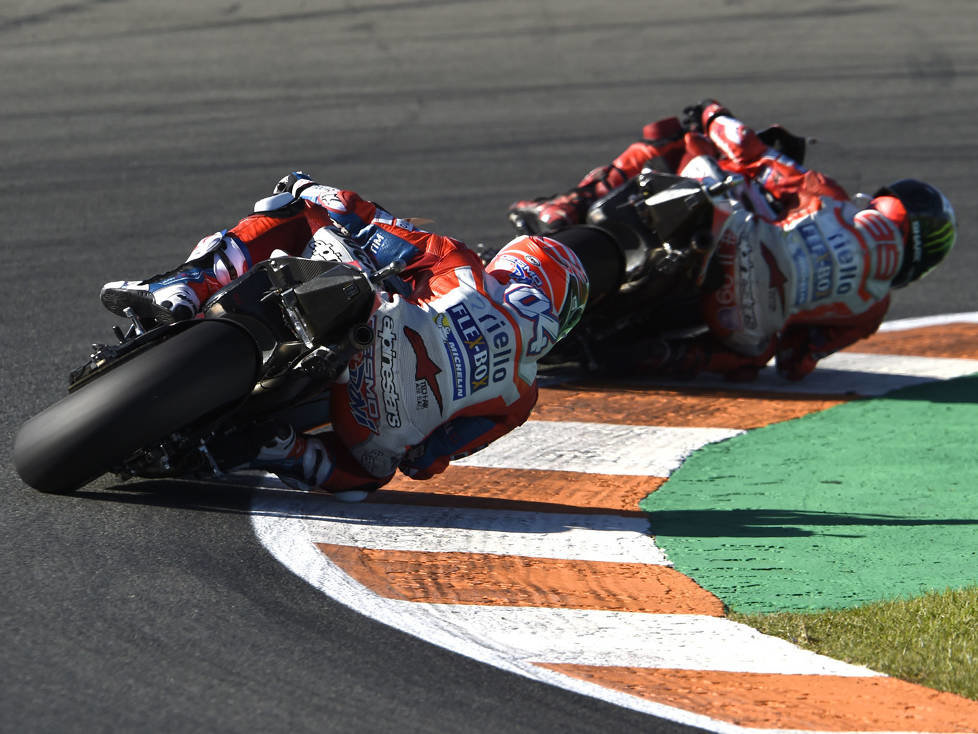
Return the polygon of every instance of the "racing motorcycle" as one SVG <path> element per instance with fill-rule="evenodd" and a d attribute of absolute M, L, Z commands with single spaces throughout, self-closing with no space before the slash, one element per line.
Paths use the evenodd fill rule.
<path fill-rule="evenodd" d="M 564 242 L 580 253 L 589 251 L 598 253 L 587 266 L 592 278 L 592 296 L 580 324 L 541 361 L 543 371 L 583 371 L 587 373 L 616 374 L 663 350 L 675 353 L 683 343 L 709 331 L 701 311 L 702 295 L 722 286 L 722 267 L 711 258 L 717 246 L 714 236 L 714 209 L 729 208 L 731 196 L 749 205 L 744 188 L 754 184 L 735 174 L 710 184 L 662 171 L 651 160 L 636 176 L 591 204 L 586 212 L 585 223 L 550 232 L 541 229 L 540 223 L 511 212 L 510 221 L 522 234 L 541 234 Z M 807 143 L 815 141 L 797 136 L 776 124 L 757 133 L 764 143 L 802 163 Z M 592 274 L 594 262 L 613 260 L 605 254 L 616 249 L 624 256 L 623 275 Z M 611 294 L 602 294 L 595 281 L 618 281 Z M 754 194 L 765 197 L 770 208 L 777 210 L 780 204 L 756 186 Z"/>
<path fill-rule="evenodd" d="M 636 177 L 592 203 L 587 212 L 585 223 L 550 232 L 536 230 L 533 222 L 514 222 L 518 230 L 559 240 L 581 255 L 591 280 L 591 297 L 580 323 L 541 360 L 541 370 L 553 372 L 578 371 L 608 373 L 635 361 L 645 348 L 662 342 L 689 339 L 707 330 L 699 306 L 702 290 L 713 287 L 717 274 L 708 266 L 713 245 L 710 229 L 713 210 L 722 194 L 743 181 L 736 175 L 709 186 L 695 180 L 646 168 Z M 622 254 L 623 267 L 615 266 L 615 250 Z"/>
<path fill-rule="evenodd" d="M 203 306 L 201 317 L 160 325 L 146 322 L 127 308 L 128 332 L 114 325 L 117 344 L 95 344 L 89 360 L 70 374 L 67 396 L 26 422 L 16 436 L 13 455 L 16 470 L 25 483 L 43 492 L 68 493 L 110 471 L 126 479 L 222 475 L 213 447 L 223 445 L 243 426 L 277 418 L 306 429 L 323 424 L 329 413 L 327 386 L 341 375 L 352 357 L 375 340 L 369 320 L 376 292 L 396 288 L 394 277 L 405 265 L 400 260 L 378 270 L 358 267 L 348 261 L 277 257 L 259 263 L 213 295 Z M 333 252 L 347 251 L 341 232 L 327 233 L 336 240 Z M 176 365 L 199 365 L 192 378 Z"/>

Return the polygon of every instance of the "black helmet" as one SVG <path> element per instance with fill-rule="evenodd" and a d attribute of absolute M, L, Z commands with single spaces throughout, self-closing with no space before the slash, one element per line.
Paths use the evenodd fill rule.
<path fill-rule="evenodd" d="M 900 200 L 907 212 L 909 233 L 905 245 L 904 262 L 891 284 L 895 288 L 900 288 L 922 277 L 939 264 L 955 244 L 956 236 L 956 218 L 952 205 L 938 189 L 924 182 L 914 179 L 902 179 L 879 190 L 875 196 L 888 195 Z"/>

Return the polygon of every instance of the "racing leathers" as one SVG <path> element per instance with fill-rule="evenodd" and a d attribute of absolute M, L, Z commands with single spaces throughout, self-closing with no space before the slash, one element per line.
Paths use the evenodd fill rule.
<path fill-rule="evenodd" d="M 778 372 L 789 379 L 800 379 L 810 373 L 821 358 L 876 332 L 890 304 L 891 283 L 903 262 L 906 213 L 897 199 L 886 195 L 857 205 L 836 182 L 765 145 L 756 134 L 717 104 L 702 112 L 704 134 L 688 133 L 684 139 L 686 151 L 679 165 L 679 174 L 709 181 L 730 172 L 744 177 L 744 184 L 728 191 L 726 201 L 715 208 L 713 234 L 716 244 L 712 263 L 722 273 L 719 287 L 704 294 L 703 311 L 713 337 L 723 348 L 704 351 L 702 369 L 726 374 L 737 379 L 749 379 L 774 356 Z"/>
<path fill-rule="evenodd" d="M 838 183 L 770 147 L 723 106 L 713 102 L 698 110 L 693 132 L 686 132 L 677 117 L 646 125 L 644 138 L 630 145 L 611 165 L 594 170 L 571 192 L 542 203 L 543 208 L 557 204 L 553 220 L 581 221 L 585 209 L 571 210 L 564 204 L 568 198 L 582 200 L 585 205 L 640 173 L 644 165 L 710 183 L 726 180 L 731 184 L 724 195 L 716 199 L 712 229 L 714 243 L 710 263 L 715 289 L 703 293 L 702 308 L 710 333 L 692 342 L 676 343 L 645 367 L 689 376 L 702 371 L 721 373 L 731 380 L 751 380 L 774 356 L 779 374 L 797 381 L 811 372 L 821 358 L 876 332 L 889 306 L 891 283 L 903 263 L 906 213 L 901 202 L 890 195 L 856 203 Z"/>
<path fill-rule="evenodd" d="M 476 451 L 526 421 L 537 398 L 536 361 L 559 337 L 552 306 L 544 293 L 505 271 L 488 271 L 477 254 L 457 240 L 420 229 L 353 193 L 302 179 L 290 191 L 257 203 L 255 212 L 231 228 L 203 239 L 183 266 L 169 274 L 152 279 L 151 288 L 192 288 L 188 302 L 203 303 L 209 295 L 262 259 L 282 255 L 344 260 L 365 268 L 377 268 L 400 259 L 406 262 L 393 291 L 378 294 L 369 323 L 376 335 L 372 344 L 353 358 L 341 380 L 330 386 L 330 431 L 302 436 L 302 427 L 262 437 L 262 447 L 246 467 L 271 471 L 295 486 L 315 487 L 354 500 L 390 481 L 397 469 L 418 480 L 443 472 L 450 460 Z M 102 292 L 121 294 L 131 284 L 108 284 Z"/>

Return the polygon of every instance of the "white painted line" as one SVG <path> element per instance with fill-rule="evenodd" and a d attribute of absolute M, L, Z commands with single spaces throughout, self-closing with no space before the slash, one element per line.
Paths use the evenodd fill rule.
<path fill-rule="evenodd" d="M 754 382 L 733 383 L 705 375 L 690 381 L 648 379 L 642 382 L 649 385 L 724 389 L 754 392 L 775 392 L 795 394 L 830 395 L 881 396 L 896 389 L 978 373 L 978 360 L 947 358 L 936 358 L 849 352 L 839 352 L 822 359 L 815 371 L 799 382 L 779 377 L 772 366 L 765 367 Z"/>
<path fill-rule="evenodd" d="M 879 328 L 879 332 L 897 331 L 945 325 L 955 323 L 978 323 L 978 312 L 964 312 L 960 313 L 902 319 L 884 322 Z"/>
<path fill-rule="evenodd" d="M 399 551 L 481 553 L 558 559 L 672 565 L 650 537 L 649 522 L 646 518 L 595 514 L 566 514 L 378 504 L 343 504 L 322 496 L 311 495 L 305 505 L 306 533 L 312 542 Z"/>
<path fill-rule="evenodd" d="M 685 428 L 641 426 L 562 421 L 530 421 L 471 456 L 455 461 L 454 465 L 483 467 L 548 470 L 635 476 L 668 476 L 695 450 L 707 444 L 726 439 L 744 432 L 736 429 L 712 428 Z"/>
<path fill-rule="evenodd" d="M 864 667 L 852 665 L 801 649 L 784 640 L 766 636 L 747 626 L 722 618 L 700 615 L 667 614 L 525 607 L 496 607 L 465 605 L 414 604 L 425 607 L 423 613 L 447 632 L 475 640 L 482 640 L 495 647 L 511 647 L 517 657 L 531 662 L 776 674 L 798 674 L 861 677 L 881 675 Z M 403 613 L 414 613 L 403 607 L 414 603 L 399 601 Z"/>
<path fill-rule="evenodd" d="M 801 383 L 799 392 L 837 392 L 841 387 L 843 392 L 866 396 L 881 396 L 896 389 L 978 373 L 978 360 L 942 358 L 934 358 L 847 352 L 839 352 L 821 360 L 818 368 Z"/>
<path fill-rule="evenodd" d="M 681 709 L 650 701 L 542 668 L 516 655 L 517 651 L 504 642 L 490 642 L 433 624 L 427 604 L 397 603 L 378 596 L 354 580 L 315 548 L 307 534 L 303 517 L 309 514 L 304 501 L 307 497 L 291 498 L 281 493 L 256 493 L 252 518 L 253 526 L 259 540 L 280 563 L 323 593 L 369 618 L 449 650 L 503 670 L 627 708 L 722 734 L 747 734 L 750 730 Z"/>
<path fill-rule="evenodd" d="M 954 378 L 978 372 L 978 360 L 954 358 L 909 356 L 851 352 L 838 352 L 821 360 L 815 374 L 824 366 L 834 370 L 853 372 L 871 376 L 892 375 L 938 380 Z"/>

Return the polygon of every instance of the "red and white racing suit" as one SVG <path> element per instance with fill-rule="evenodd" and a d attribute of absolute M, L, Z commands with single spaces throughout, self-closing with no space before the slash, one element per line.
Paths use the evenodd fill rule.
<path fill-rule="evenodd" d="M 488 274 L 478 255 L 456 239 L 420 230 L 407 221 L 398 219 L 351 191 L 315 184 L 303 189 L 301 199 L 280 210 L 250 215 L 232 228 L 202 240 L 187 262 L 209 263 L 214 252 L 213 265 L 194 272 L 191 284 L 201 301 L 253 264 L 276 254 L 336 257 L 337 227 L 360 249 L 358 256 L 380 266 L 401 258 L 409 264 L 400 274 L 404 293 L 379 295 L 369 322 L 376 334 L 375 342 L 350 362 L 347 379 L 331 386 L 331 432 L 320 434 L 333 466 L 320 488 L 330 491 L 377 488 L 390 480 L 397 469 L 419 480 L 443 471 L 451 459 L 476 451 L 526 421 L 537 398 L 536 360 L 553 342 L 540 333 L 540 320 L 513 307 L 507 300 L 507 290 L 519 284 L 503 282 Z"/>
<path fill-rule="evenodd" d="M 721 372 L 731 379 L 751 379 L 774 356 L 780 373 L 791 379 L 800 379 L 812 371 L 820 358 L 876 332 L 890 303 L 891 282 L 903 262 L 907 212 L 894 197 L 879 196 L 867 205 L 854 203 L 839 184 L 765 145 L 757 135 L 716 103 L 703 110 L 704 134 L 684 133 L 676 117 L 645 126 L 644 139 L 633 144 L 609 166 L 591 172 L 580 184 L 592 187 L 598 196 L 638 174 L 649 159 L 657 159 L 659 169 L 713 182 L 733 173 L 745 179 L 716 210 L 713 231 L 718 244 L 712 259 L 722 270 L 722 286 L 704 296 L 703 309 L 712 334 L 693 345 L 686 354 L 683 370 Z"/>

